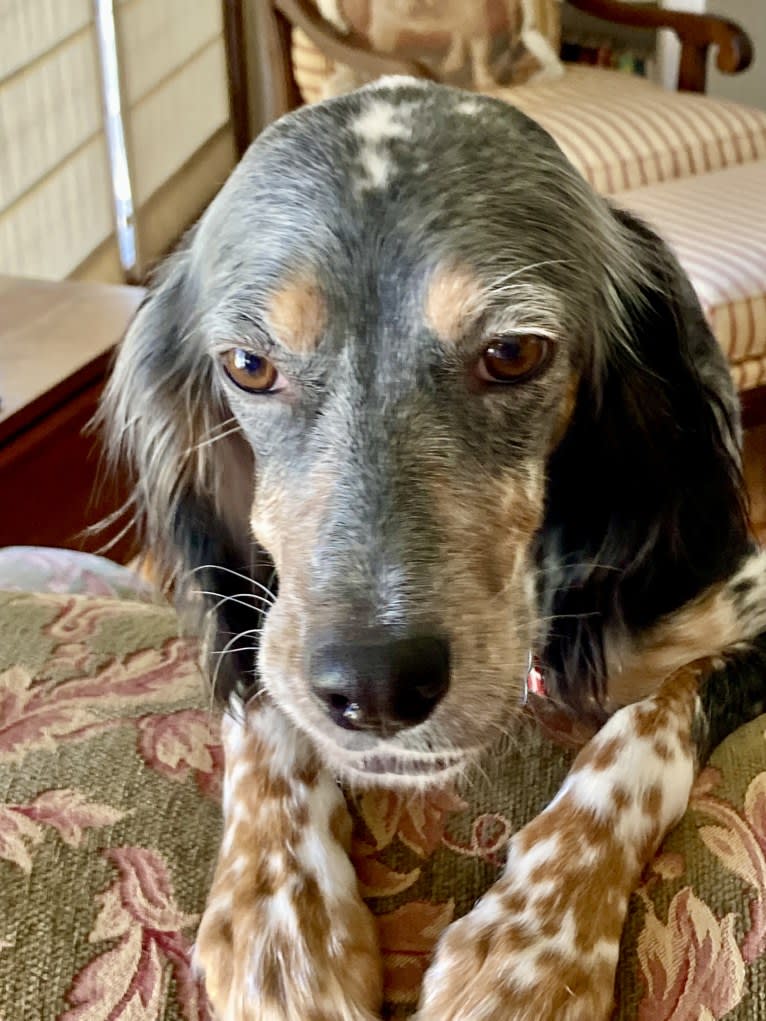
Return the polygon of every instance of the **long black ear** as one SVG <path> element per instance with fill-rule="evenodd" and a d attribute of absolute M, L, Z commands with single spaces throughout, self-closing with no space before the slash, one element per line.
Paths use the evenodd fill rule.
<path fill-rule="evenodd" d="M 112 463 L 126 464 L 133 477 L 134 491 L 130 508 L 143 543 L 163 583 L 172 588 L 184 606 L 206 612 L 207 644 L 217 694 L 225 700 L 233 689 L 247 690 L 254 684 L 254 649 L 273 575 L 271 561 L 250 537 L 249 510 L 255 483 L 252 450 L 241 435 L 218 385 L 214 365 L 199 330 L 195 283 L 188 248 L 172 257 L 137 313 L 120 348 L 100 412 L 107 434 L 107 446 Z"/>
<path fill-rule="evenodd" d="M 624 316 L 608 330 L 600 367 L 584 374 L 570 430 L 550 458 L 547 511 L 540 541 L 542 612 L 554 618 L 545 659 L 562 697 L 578 707 L 600 701 L 604 693 L 604 634 L 639 631 L 729 574 L 750 545 L 739 451 L 741 438 L 737 398 L 724 357 L 708 325 L 690 283 L 668 248 L 650 229 L 626 213 L 615 211 L 617 228 L 638 270 L 639 292 L 623 302 Z M 604 308 L 617 309 L 620 281 L 612 281 L 612 300 L 604 299 Z"/>

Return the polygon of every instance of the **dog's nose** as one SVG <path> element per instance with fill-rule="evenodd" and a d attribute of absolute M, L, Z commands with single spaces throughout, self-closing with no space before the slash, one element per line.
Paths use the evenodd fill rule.
<path fill-rule="evenodd" d="M 443 638 L 432 636 L 419 636 L 374 642 L 328 644 L 317 649 L 310 657 L 311 689 L 333 721 L 344 729 L 373 731 L 385 736 L 423 722 L 446 693 L 449 685 L 449 646 Z"/>

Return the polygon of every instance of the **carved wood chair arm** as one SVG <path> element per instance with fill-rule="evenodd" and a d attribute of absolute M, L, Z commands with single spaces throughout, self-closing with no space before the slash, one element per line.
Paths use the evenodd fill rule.
<path fill-rule="evenodd" d="M 679 38 L 682 48 L 679 76 L 679 89 L 704 92 L 705 88 L 708 48 L 718 46 L 716 65 L 721 72 L 735 73 L 746 69 L 752 61 L 753 51 L 751 40 L 745 30 L 734 22 L 718 16 L 675 11 L 641 4 L 637 5 L 615 0 L 568 0 L 573 6 L 584 12 L 613 23 L 652 29 L 671 28 Z"/>

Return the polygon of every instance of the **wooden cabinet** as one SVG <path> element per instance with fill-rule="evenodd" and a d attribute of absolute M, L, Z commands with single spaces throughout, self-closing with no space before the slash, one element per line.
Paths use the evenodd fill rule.
<path fill-rule="evenodd" d="M 0 546 L 18 544 L 49 545 L 96 551 L 104 544 L 105 535 L 89 535 L 84 531 L 118 508 L 128 494 L 124 479 L 103 477 L 99 437 L 85 430 L 96 409 L 115 348 L 143 295 L 142 289 L 98 284 L 37 281 L 0 277 L 0 536 Z M 110 556 L 122 560 L 134 552 L 130 533 L 109 551 Z"/>

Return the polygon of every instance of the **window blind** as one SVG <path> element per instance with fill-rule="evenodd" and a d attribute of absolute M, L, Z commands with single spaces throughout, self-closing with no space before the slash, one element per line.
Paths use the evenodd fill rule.
<path fill-rule="evenodd" d="M 95 14 L 95 0 L 4 0 L 0 6 L 0 273 L 56 279 L 67 277 L 116 280 L 122 277 L 116 244 L 113 187 L 105 130 L 103 90 Z M 122 118 L 133 197 L 139 261 L 133 275 L 138 276 L 164 252 L 212 198 L 236 161 L 228 98 L 221 0 L 115 0 L 113 11 Z"/>
<path fill-rule="evenodd" d="M 0 272 L 57 279 L 66 276 L 114 232 L 108 166 L 100 101 L 98 60 L 90 0 L 5 0 L 0 35 Z"/>

